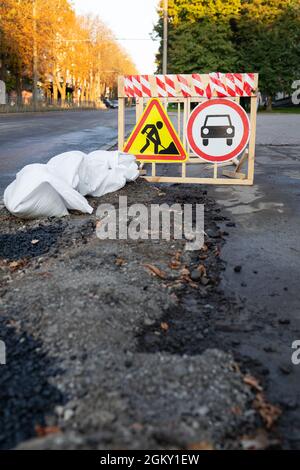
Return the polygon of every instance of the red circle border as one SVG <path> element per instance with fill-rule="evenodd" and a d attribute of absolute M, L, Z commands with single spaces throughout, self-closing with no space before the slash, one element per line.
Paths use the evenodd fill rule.
<path fill-rule="evenodd" d="M 207 161 L 214 162 L 222 162 L 230 160 L 236 156 L 240 155 L 245 148 L 249 140 L 250 134 L 250 124 L 249 119 L 246 113 L 242 107 L 236 103 L 230 100 L 224 99 L 212 99 L 198 105 L 192 112 L 188 120 L 187 127 L 187 138 L 190 146 L 195 153 L 200 157 Z M 243 137 L 240 143 L 235 150 L 224 156 L 213 156 L 205 154 L 196 144 L 193 138 L 192 132 L 192 128 L 195 120 L 199 113 L 212 104 L 219 104 L 226 105 L 230 107 L 236 111 L 239 115 L 243 123 L 244 129 Z"/>

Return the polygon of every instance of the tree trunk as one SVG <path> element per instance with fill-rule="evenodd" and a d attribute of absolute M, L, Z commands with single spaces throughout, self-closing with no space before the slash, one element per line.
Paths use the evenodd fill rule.
<path fill-rule="evenodd" d="M 53 104 L 56 105 L 57 105 L 58 97 L 58 90 L 57 86 L 55 82 L 55 80 L 53 80 Z"/>
<path fill-rule="evenodd" d="M 21 72 L 18 70 L 16 74 L 16 85 L 17 101 L 17 105 L 19 105 L 19 106 L 23 104 L 22 95 L 22 79 Z"/>
<path fill-rule="evenodd" d="M 61 87 L 60 91 L 61 95 L 61 102 L 62 106 L 64 106 L 66 101 L 66 84 L 64 83 Z"/>
<path fill-rule="evenodd" d="M 60 80 L 56 73 L 55 77 L 55 81 L 58 91 L 60 92 L 61 98 L 61 105 L 63 106 L 65 104 L 66 94 L 66 84 L 64 81 L 63 85 L 61 85 Z"/>
<path fill-rule="evenodd" d="M 268 111 L 272 111 L 272 96 L 268 96 L 267 101 L 267 105 L 266 110 Z"/>
<path fill-rule="evenodd" d="M 4 53 L 3 56 L 1 53 L 0 58 L 0 80 L 5 81 L 6 81 L 7 71 L 6 65 L 4 57 Z"/>

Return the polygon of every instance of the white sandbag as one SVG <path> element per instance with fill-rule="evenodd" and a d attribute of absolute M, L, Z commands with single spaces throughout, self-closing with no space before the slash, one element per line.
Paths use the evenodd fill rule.
<path fill-rule="evenodd" d="M 124 171 L 122 169 L 120 174 L 115 170 L 112 171 L 111 166 L 114 161 L 118 158 L 117 152 L 106 152 L 96 151 L 88 154 L 80 168 L 80 180 L 78 190 L 82 195 L 90 195 L 95 197 L 99 197 L 110 192 L 116 191 L 126 184 L 126 179 L 124 175 Z"/>
<path fill-rule="evenodd" d="M 49 160 L 46 165 L 52 169 L 55 174 L 63 179 L 68 184 L 73 188 L 76 189 L 79 183 L 79 169 L 86 157 L 86 154 L 80 151 L 72 151 L 56 155 Z"/>
<path fill-rule="evenodd" d="M 4 203 L 7 209 L 13 214 L 22 218 L 34 218 L 50 216 L 60 217 L 68 214 L 68 209 L 74 209 L 86 213 L 92 213 L 93 209 L 88 203 L 85 198 L 52 171 L 47 165 L 39 164 L 26 165 L 16 176 L 16 179 L 7 187 L 4 193 Z"/>
<path fill-rule="evenodd" d="M 78 190 L 82 195 L 90 195 L 95 197 L 99 197 L 105 194 L 119 190 L 125 185 L 127 181 L 134 181 L 139 175 L 138 168 L 134 156 L 121 153 L 117 151 L 105 151 L 100 150 L 89 153 L 79 169 L 80 176 Z"/>
<path fill-rule="evenodd" d="M 134 155 L 127 154 L 120 152 L 119 153 L 119 167 L 123 168 L 123 166 L 125 170 L 125 174 L 127 182 L 133 181 L 136 180 L 139 175 L 139 171 L 136 163 L 136 159 Z"/>
<path fill-rule="evenodd" d="M 106 151 L 98 150 L 87 155 L 79 151 L 73 151 L 60 154 L 50 159 L 46 165 L 40 164 L 27 165 L 17 174 L 16 178 L 6 189 L 4 193 L 4 204 L 11 213 L 21 218 L 35 218 L 49 216 L 61 217 L 68 214 L 68 208 L 91 214 L 93 210 L 83 196 L 88 195 L 98 197 L 117 190 L 123 187 L 127 181 L 133 181 L 140 175 L 134 156 L 115 151 Z"/>

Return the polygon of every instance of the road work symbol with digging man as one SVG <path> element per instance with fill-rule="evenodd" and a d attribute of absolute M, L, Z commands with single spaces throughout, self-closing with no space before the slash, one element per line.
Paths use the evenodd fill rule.
<path fill-rule="evenodd" d="M 161 140 L 159 134 L 159 130 L 162 129 L 163 125 L 162 121 L 157 121 L 156 125 L 152 124 L 148 124 L 143 128 L 142 133 L 146 135 L 146 143 L 140 151 L 142 155 L 152 142 L 154 145 L 154 154 L 157 154 L 164 153 L 162 152 L 167 149 L 161 144 Z M 172 141 L 170 145 L 168 148 L 170 154 L 179 154 L 179 153 L 176 147 Z M 159 147 L 162 147 L 164 150 L 160 151 L 159 152 Z"/>
<path fill-rule="evenodd" d="M 185 161 L 187 157 L 184 148 L 164 108 L 159 100 L 154 97 L 148 104 L 136 125 L 124 148 L 124 151 L 135 155 L 138 160 L 172 162 Z"/>

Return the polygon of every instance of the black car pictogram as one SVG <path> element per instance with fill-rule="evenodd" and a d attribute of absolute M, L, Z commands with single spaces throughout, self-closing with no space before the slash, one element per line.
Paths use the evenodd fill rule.
<path fill-rule="evenodd" d="M 225 138 L 228 146 L 232 145 L 235 134 L 235 128 L 232 124 L 231 120 L 230 115 L 224 114 L 226 115 L 207 115 L 204 124 L 201 128 L 201 137 L 203 140 L 203 145 L 207 146 L 209 142 L 209 139 L 216 138 Z"/>

